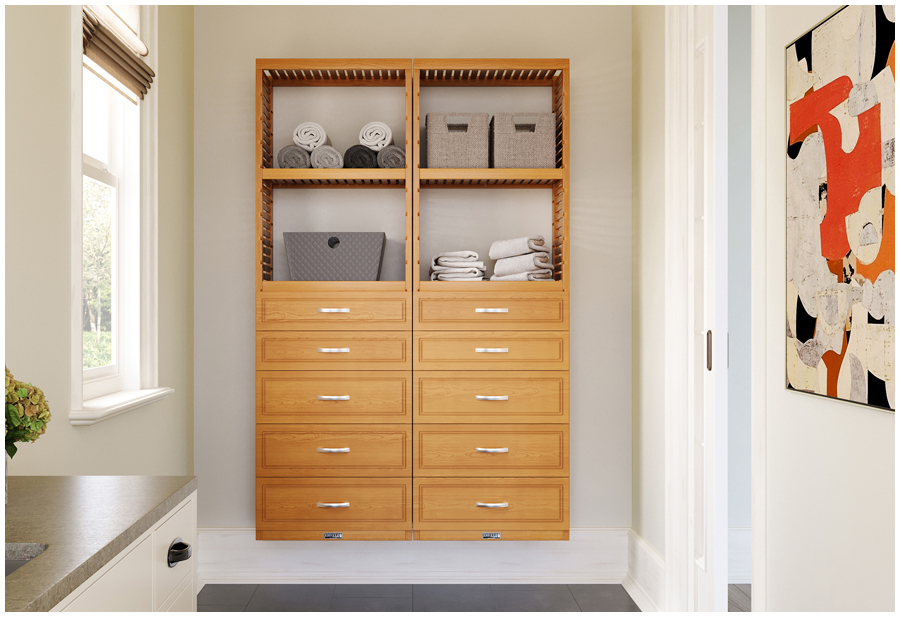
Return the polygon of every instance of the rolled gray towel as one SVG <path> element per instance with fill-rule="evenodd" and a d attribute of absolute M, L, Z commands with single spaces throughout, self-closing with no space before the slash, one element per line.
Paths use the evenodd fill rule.
<path fill-rule="evenodd" d="M 353 145 L 344 153 L 344 168 L 377 168 L 380 155 L 371 149 L 363 145 Z"/>
<path fill-rule="evenodd" d="M 310 155 L 311 163 L 313 168 L 324 168 L 335 169 L 343 167 L 343 157 L 340 152 L 331 146 L 325 145 L 321 145 L 314 149 Z"/>
<path fill-rule="evenodd" d="M 405 153 L 404 149 L 398 146 L 392 145 L 388 145 L 377 153 L 377 164 L 379 168 L 405 168 L 406 164 Z"/>
<path fill-rule="evenodd" d="M 281 149 L 278 154 L 278 164 L 279 168 L 310 168 L 310 157 L 308 152 L 302 148 L 296 145 L 288 145 Z"/>

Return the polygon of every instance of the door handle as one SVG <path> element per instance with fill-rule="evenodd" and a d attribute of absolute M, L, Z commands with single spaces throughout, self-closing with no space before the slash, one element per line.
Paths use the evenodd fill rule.
<path fill-rule="evenodd" d="M 317 353 L 349 353 L 351 349 L 347 348 L 317 348 Z"/>
<path fill-rule="evenodd" d="M 334 396 L 318 395 L 316 400 L 325 401 L 345 401 L 350 400 L 350 396 L 348 395 Z"/>
<path fill-rule="evenodd" d="M 508 453 L 509 451 L 508 447 L 494 448 L 490 448 L 476 447 L 476 452 L 491 453 Z"/>
<path fill-rule="evenodd" d="M 509 399 L 508 395 L 499 395 L 495 396 L 483 395 L 475 395 L 476 400 L 483 401 L 505 401 Z"/>
<path fill-rule="evenodd" d="M 316 312 L 323 313 L 349 313 L 351 309 L 347 308 L 318 308 Z"/>
<path fill-rule="evenodd" d="M 487 508 L 508 508 L 509 505 L 508 502 L 496 503 L 492 503 L 476 502 L 476 507 Z"/>
<path fill-rule="evenodd" d="M 508 348 L 476 348 L 475 351 L 477 353 L 508 353 Z"/>
<path fill-rule="evenodd" d="M 475 311 L 477 313 L 506 313 L 510 312 L 508 308 L 476 308 Z"/>
<path fill-rule="evenodd" d="M 323 508 L 350 508 L 350 502 L 344 502 L 328 503 L 318 502 L 316 507 Z"/>
<path fill-rule="evenodd" d="M 350 447 L 339 448 L 335 448 L 317 447 L 317 452 L 322 453 L 350 453 Z"/>

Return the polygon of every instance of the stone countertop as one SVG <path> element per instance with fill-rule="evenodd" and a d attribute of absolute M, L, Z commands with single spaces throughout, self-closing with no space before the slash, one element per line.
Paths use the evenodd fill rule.
<path fill-rule="evenodd" d="M 49 545 L 44 552 L 6 578 L 5 611 L 47 611 L 60 602 L 198 488 L 196 477 L 153 476 L 9 476 L 8 481 L 9 503 L 6 507 L 5 543 L 41 543 Z"/>

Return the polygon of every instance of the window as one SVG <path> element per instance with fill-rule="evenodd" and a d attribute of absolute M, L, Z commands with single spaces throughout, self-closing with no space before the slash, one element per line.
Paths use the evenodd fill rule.
<path fill-rule="evenodd" d="M 73 106 L 73 161 L 81 162 L 78 168 L 73 162 L 73 286 L 80 291 L 80 302 L 73 296 L 72 374 L 73 380 L 71 424 L 91 424 L 167 396 L 173 390 L 158 387 L 156 372 L 156 222 L 155 99 L 149 90 L 154 74 L 134 50 L 142 47 L 140 19 L 148 33 L 155 33 L 155 7 L 92 6 L 72 8 L 73 28 L 84 34 L 76 40 L 83 48 L 73 48 L 73 93 L 81 105 Z"/>

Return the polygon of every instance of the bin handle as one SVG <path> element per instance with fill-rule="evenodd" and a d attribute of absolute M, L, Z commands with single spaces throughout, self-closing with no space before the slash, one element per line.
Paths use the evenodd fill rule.
<path fill-rule="evenodd" d="M 470 116 L 446 116 L 445 121 L 448 131 L 449 132 L 467 132 L 470 120 Z"/>

